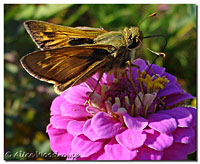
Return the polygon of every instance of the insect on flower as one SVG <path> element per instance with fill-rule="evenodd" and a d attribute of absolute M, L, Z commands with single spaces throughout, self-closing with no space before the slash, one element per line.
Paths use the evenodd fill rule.
<path fill-rule="evenodd" d="M 26 29 L 40 50 L 31 53 L 21 58 L 21 64 L 29 74 L 40 80 L 54 84 L 55 92 L 60 93 L 73 86 L 82 83 L 97 72 L 99 72 L 100 76 L 96 86 L 97 86 L 104 72 L 108 73 L 112 72 L 116 75 L 124 70 L 127 66 L 131 67 L 134 59 L 135 50 L 141 46 L 143 42 L 143 34 L 138 27 L 126 27 L 122 30 L 116 31 L 110 31 L 100 28 L 78 27 L 68 27 L 47 23 L 47 22 L 31 20 L 24 23 Z M 154 13 L 145 18 L 151 17 L 157 15 Z M 132 83 L 134 87 L 133 81 Z"/>

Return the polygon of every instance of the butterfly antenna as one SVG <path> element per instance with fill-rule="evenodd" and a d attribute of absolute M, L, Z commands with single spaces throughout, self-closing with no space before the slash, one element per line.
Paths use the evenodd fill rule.
<path fill-rule="evenodd" d="M 152 66 L 159 57 L 162 56 L 164 59 L 166 55 L 166 54 L 162 52 L 156 52 L 148 48 L 147 48 L 149 51 L 155 54 L 156 54 L 156 56 L 153 61 L 149 67 L 148 71 L 145 73 L 147 74 L 151 68 Z M 165 43 L 161 51 L 164 51 L 167 45 L 168 40 L 166 36 L 162 35 L 150 35 L 152 36 L 147 36 L 143 37 L 144 39 L 156 37 L 161 37 L 165 39 Z"/>
<path fill-rule="evenodd" d="M 149 67 L 149 68 L 146 73 L 146 75 L 147 75 L 152 66 L 158 58 L 158 57 L 163 56 L 161 57 L 165 58 L 166 54 L 162 52 L 156 52 L 148 48 L 146 49 L 153 53 L 157 55 L 156 56 L 153 61 Z M 151 71 L 155 74 L 152 69 Z"/>
<path fill-rule="evenodd" d="M 149 15 L 144 18 L 139 22 L 138 27 L 147 19 L 151 17 L 153 17 L 157 15 L 157 13 L 155 12 Z"/>
<path fill-rule="evenodd" d="M 164 35 L 152 35 L 150 36 L 144 36 L 143 39 L 153 38 L 156 37 L 160 37 L 165 39 L 165 43 L 161 51 L 164 51 L 165 47 L 166 48 L 168 40 L 166 36 Z"/>

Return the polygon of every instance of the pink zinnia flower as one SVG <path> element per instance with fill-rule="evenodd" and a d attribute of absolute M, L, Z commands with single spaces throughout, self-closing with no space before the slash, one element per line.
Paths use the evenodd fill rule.
<path fill-rule="evenodd" d="M 133 62 L 140 67 L 140 71 L 135 67 L 132 68 L 132 77 L 138 93 L 136 94 L 131 82 L 125 78 L 114 79 L 113 75 L 104 74 L 97 89 L 88 104 L 84 105 L 90 94 L 95 86 L 99 76 L 95 75 L 84 83 L 73 87 L 65 91 L 53 101 L 51 108 L 51 114 L 50 123 L 47 128 L 48 136 L 49 134 L 51 148 L 54 153 L 62 156 L 66 155 L 68 160 L 71 155 L 79 155 L 78 160 L 185 160 L 188 154 L 196 151 L 196 109 L 189 107 L 184 107 L 183 101 L 194 97 L 183 91 L 178 84 L 175 77 L 165 72 L 164 68 L 152 64 L 152 69 L 155 74 L 150 70 L 146 73 L 149 68 L 142 59 L 138 59 Z"/>

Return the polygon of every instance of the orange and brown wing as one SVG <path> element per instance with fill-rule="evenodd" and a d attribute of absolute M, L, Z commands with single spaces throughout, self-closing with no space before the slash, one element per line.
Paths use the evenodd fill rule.
<path fill-rule="evenodd" d="M 25 21 L 24 25 L 27 31 L 30 35 L 34 41 L 41 50 L 59 48 L 63 47 L 79 45 L 86 44 L 92 44 L 94 38 L 103 33 L 107 32 L 107 31 L 101 28 L 97 28 L 79 27 L 76 28 L 63 26 L 53 24 L 41 21 L 32 20 L 30 21 Z"/>
<path fill-rule="evenodd" d="M 28 73 L 37 78 L 44 81 L 55 84 L 56 92 L 62 92 L 71 86 L 76 85 L 86 80 L 103 67 L 106 63 L 110 61 L 111 56 L 108 50 L 111 46 L 103 45 L 92 45 L 90 46 L 83 46 L 67 47 L 50 50 L 37 51 L 29 54 L 25 56 L 21 59 L 21 63 Z"/>

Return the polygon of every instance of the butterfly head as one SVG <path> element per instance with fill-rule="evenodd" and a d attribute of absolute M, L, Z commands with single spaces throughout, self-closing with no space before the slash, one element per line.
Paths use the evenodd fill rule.
<path fill-rule="evenodd" d="M 142 31 L 140 31 L 138 27 L 131 27 L 129 28 L 125 28 L 124 31 L 126 40 L 127 46 L 129 49 L 135 49 L 141 45 L 143 40 L 143 35 Z"/>

